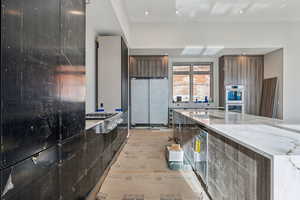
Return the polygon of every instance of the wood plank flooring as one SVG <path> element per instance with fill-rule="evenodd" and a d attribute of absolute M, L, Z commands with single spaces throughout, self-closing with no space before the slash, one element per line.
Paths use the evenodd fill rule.
<path fill-rule="evenodd" d="M 208 200 L 208 199 L 199 182 L 193 172 L 189 170 L 174 171 L 168 169 L 165 157 L 165 145 L 172 143 L 167 140 L 172 136 L 172 130 L 157 130 L 135 129 L 130 131 L 130 137 L 127 143 L 109 172 L 97 196 L 97 200 Z"/>

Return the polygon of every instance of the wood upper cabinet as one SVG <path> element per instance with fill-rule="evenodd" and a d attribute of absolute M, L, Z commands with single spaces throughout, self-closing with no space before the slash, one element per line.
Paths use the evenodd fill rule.
<path fill-rule="evenodd" d="M 141 78 L 163 78 L 168 77 L 168 56 L 130 56 L 130 77 Z"/>
<path fill-rule="evenodd" d="M 264 56 L 224 56 L 219 59 L 219 90 L 220 106 L 225 106 L 225 85 L 243 85 L 245 88 L 245 112 L 249 114 L 259 115 L 260 105 L 261 99 L 262 85 L 264 73 Z"/>

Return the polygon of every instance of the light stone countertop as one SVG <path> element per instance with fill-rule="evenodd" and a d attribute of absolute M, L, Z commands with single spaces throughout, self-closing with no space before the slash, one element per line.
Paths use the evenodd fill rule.
<path fill-rule="evenodd" d="M 300 124 L 280 124 L 277 126 L 288 129 L 295 132 L 295 131 L 299 133 L 300 135 Z"/>
<path fill-rule="evenodd" d="M 273 156 L 298 155 L 300 156 L 300 133 L 291 129 L 300 126 L 296 125 L 285 124 L 284 121 L 251 115 L 235 113 L 233 112 L 227 112 L 219 110 L 176 110 L 176 111 L 189 118 L 197 122 L 201 125 L 205 127 L 252 150 L 269 158 Z"/>
<path fill-rule="evenodd" d="M 103 123 L 105 121 L 101 120 L 85 120 L 85 130 L 88 130 L 94 127 L 99 124 Z"/>
<path fill-rule="evenodd" d="M 189 118 L 210 130 L 227 138 L 241 145 L 270 159 L 271 163 L 272 200 L 299 200 L 300 192 L 300 139 L 299 124 L 288 124 L 281 120 L 272 119 L 258 116 L 243 114 L 218 110 L 208 110 L 194 109 L 184 110 L 180 109 L 174 111 Z"/>

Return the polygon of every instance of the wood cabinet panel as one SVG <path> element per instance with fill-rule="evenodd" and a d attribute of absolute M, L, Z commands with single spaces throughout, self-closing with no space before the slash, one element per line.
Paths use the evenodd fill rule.
<path fill-rule="evenodd" d="M 219 59 L 220 72 L 219 73 L 220 82 L 219 85 L 220 105 L 224 107 L 225 101 L 225 85 L 244 85 L 245 89 L 245 109 L 246 113 L 251 114 L 259 115 L 262 86 L 264 69 L 264 60 L 263 56 L 224 56 Z"/>
<path fill-rule="evenodd" d="M 238 144 L 211 131 L 209 131 L 209 140 L 208 146 L 209 152 L 208 159 L 209 157 L 208 170 L 209 177 L 208 184 L 208 191 L 212 198 L 213 199 L 247 200 L 271 200 L 270 194 L 271 192 L 270 181 L 271 179 L 270 174 L 271 164 L 270 160 Z"/>
<path fill-rule="evenodd" d="M 260 111 L 260 115 L 262 116 L 269 117 L 273 117 L 274 107 L 274 103 L 276 94 L 277 82 L 277 77 L 263 80 L 262 93 L 261 102 L 260 107 L 261 107 Z"/>
<path fill-rule="evenodd" d="M 163 78 L 168 76 L 168 57 L 166 56 L 130 56 L 130 77 L 141 78 Z"/>

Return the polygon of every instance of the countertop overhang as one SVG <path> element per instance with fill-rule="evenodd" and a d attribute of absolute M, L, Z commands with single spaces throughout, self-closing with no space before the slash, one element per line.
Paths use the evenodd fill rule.
<path fill-rule="evenodd" d="M 300 125 L 298 124 L 288 124 L 284 121 L 280 120 L 257 116 L 232 112 L 228 112 L 219 110 L 202 110 L 197 109 L 185 110 L 179 109 L 174 111 L 186 117 L 215 132 L 262 155 L 271 159 L 275 156 L 300 156 L 300 133 L 297 129 Z"/>

